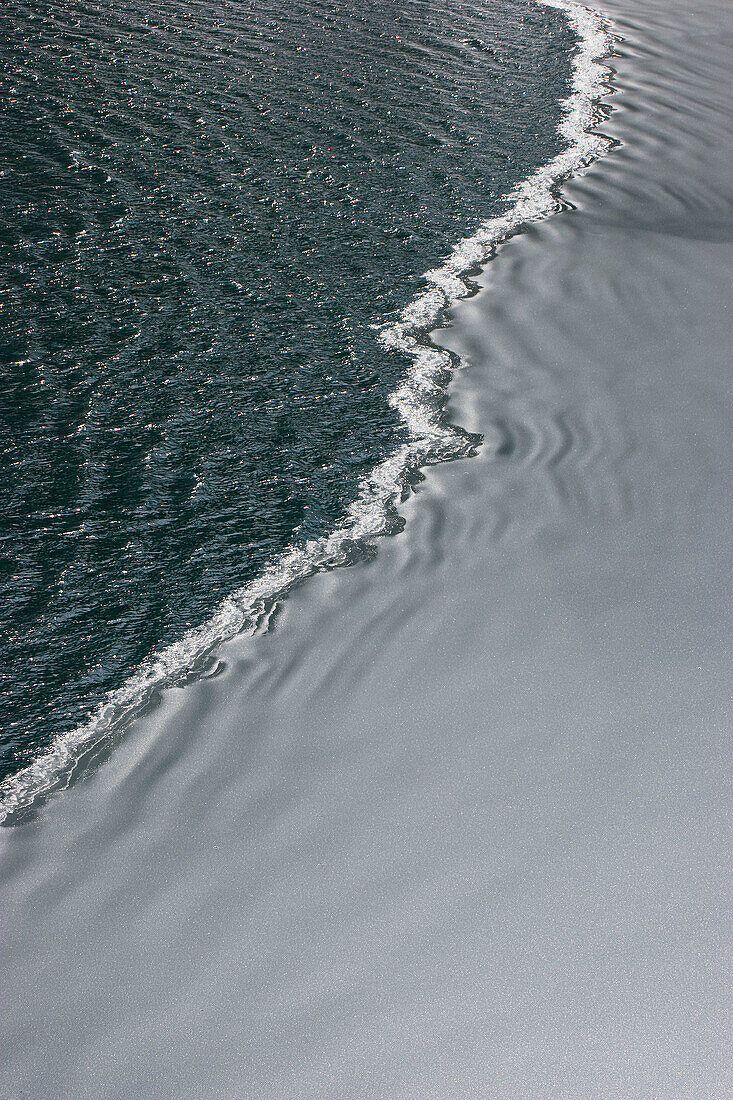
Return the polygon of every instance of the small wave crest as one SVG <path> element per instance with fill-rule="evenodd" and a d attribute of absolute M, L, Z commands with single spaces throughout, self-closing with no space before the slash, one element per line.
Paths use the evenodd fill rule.
<path fill-rule="evenodd" d="M 55 790 L 68 786 L 89 754 L 121 731 L 162 690 L 207 671 L 214 649 L 235 635 L 258 632 L 274 607 L 292 588 L 313 574 L 353 561 L 355 555 L 367 550 L 374 539 L 397 528 L 396 506 L 419 467 L 472 454 L 478 440 L 447 424 L 441 411 L 451 373 L 462 361 L 431 343 L 429 335 L 452 305 L 472 292 L 470 275 L 488 261 L 497 247 L 528 223 L 546 217 L 560 208 L 557 184 L 603 154 L 613 142 L 592 130 L 598 118 L 598 100 L 609 87 L 609 71 L 602 61 L 611 51 L 609 22 L 598 13 L 570 0 L 537 0 L 565 12 L 579 40 L 572 58 L 572 93 L 565 102 L 561 130 L 568 147 L 536 171 L 507 196 L 507 212 L 483 223 L 477 231 L 457 242 L 443 265 L 425 273 L 425 287 L 395 320 L 378 329 L 383 347 L 407 355 L 412 362 L 405 379 L 389 400 L 408 428 L 408 440 L 366 476 L 343 524 L 328 535 L 282 555 L 254 581 L 228 596 L 206 622 L 148 659 L 121 687 L 111 693 L 84 724 L 58 738 L 32 763 L 0 784 L 0 823 L 9 824 L 20 813 Z"/>

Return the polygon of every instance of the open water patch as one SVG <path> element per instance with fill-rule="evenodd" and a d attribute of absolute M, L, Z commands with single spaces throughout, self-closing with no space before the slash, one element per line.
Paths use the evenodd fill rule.
<path fill-rule="evenodd" d="M 558 210 L 557 183 L 601 154 L 609 143 L 592 130 L 607 81 L 608 30 L 600 16 L 574 3 L 503 2 L 459 11 L 430 4 L 285 7 L 275 15 L 262 4 L 109 6 L 9 4 L 3 11 L 5 42 L 20 44 L 22 63 L 3 77 L 16 117 L 2 178 L 14 218 L 8 222 L 9 384 L 3 392 L 9 437 L 3 472 L 7 505 L 4 625 L 2 818 L 73 778 L 78 762 L 122 728 L 160 689 L 207 669 L 215 647 L 239 632 L 258 629 L 290 588 L 314 572 L 352 561 L 400 522 L 394 508 L 423 464 L 469 455 L 478 442 L 445 421 L 441 410 L 454 361 L 428 338 L 449 306 L 471 291 L 470 275 L 522 225 Z"/>

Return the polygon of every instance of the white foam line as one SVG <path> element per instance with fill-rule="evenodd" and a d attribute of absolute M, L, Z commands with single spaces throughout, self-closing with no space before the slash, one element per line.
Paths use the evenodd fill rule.
<path fill-rule="evenodd" d="M 120 688 L 110 693 L 85 724 L 60 736 L 34 762 L 0 784 L 0 822 L 47 793 L 70 782 L 78 759 L 110 736 L 143 707 L 154 693 L 186 677 L 222 642 L 244 632 L 254 633 L 263 616 L 287 591 L 313 573 L 347 562 L 354 544 L 363 544 L 388 531 L 394 505 L 404 491 L 406 474 L 422 464 L 470 454 L 470 442 L 442 422 L 440 401 L 455 363 L 448 353 L 431 345 L 426 334 L 438 324 L 446 309 L 472 291 L 467 275 L 489 259 L 495 248 L 526 223 L 547 217 L 561 207 L 555 192 L 559 181 L 579 171 L 607 150 L 610 140 L 591 131 L 598 117 L 595 104 L 608 87 L 608 71 L 601 61 L 610 53 L 611 37 L 607 19 L 572 0 L 536 0 L 542 4 L 564 10 L 579 39 L 572 60 L 572 93 L 563 104 L 562 134 L 568 147 L 531 175 L 506 197 L 512 204 L 504 214 L 484 222 L 477 231 L 458 242 L 443 265 L 426 273 L 427 287 L 412 300 L 395 322 L 380 328 L 382 346 L 408 354 L 413 363 L 406 379 L 390 398 L 408 428 L 409 440 L 370 472 L 361 483 L 359 495 L 349 509 L 346 522 L 329 535 L 283 554 L 253 582 L 241 588 L 221 603 L 210 619 L 146 661 Z"/>

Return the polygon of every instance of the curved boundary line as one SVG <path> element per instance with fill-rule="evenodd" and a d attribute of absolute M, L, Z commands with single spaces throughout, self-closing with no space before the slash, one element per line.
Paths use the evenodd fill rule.
<path fill-rule="evenodd" d="M 572 57 L 572 93 L 563 103 L 564 117 L 558 130 L 568 143 L 567 148 L 533 173 L 506 197 L 513 204 L 505 213 L 482 223 L 478 230 L 456 243 L 445 263 L 425 274 L 427 285 L 403 310 L 397 321 L 378 327 L 383 347 L 402 351 L 413 360 L 409 375 L 389 399 L 407 426 L 410 439 L 363 478 L 358 496 L 348 509 L 346 521 L 330 534 L 284 553 L 255 580 L 226 598 L 207 621 L 144 662 L 120 687 L 111 692 L 84 724 L 60 736 L 29 765 L 0 783 L 0 824 L 71 782 L 83 758 L 121 731 L 164 689 L 210 671 L 214 649 L 238 634 L 256 634 L 266 625 L 274 608 L 291 589 L 312 575 L 352 561 L 355 550 L 367 548 L 375 538 L 395 530 L 396 504 L 419 467 L 473 454 L 477 439 L 443 422 L 442 407 L 452 371 L 466 362 L 432 344 L 429 337 L 451 306 L 474 291 L 469 277 L 490 259 L 497 247 L 531 221 L 542 220 L 563 207 L 557 193 L 559 183 L 587 166 L 614 146 L 613 140 L 592 131 L 599 117 L 598 101 L 609 88 L 609 68 L 602 62 L 612 51 L 609 19 L 573 0 L 536 0 L 543 5 L 564 11 L 579 40 Z"/>

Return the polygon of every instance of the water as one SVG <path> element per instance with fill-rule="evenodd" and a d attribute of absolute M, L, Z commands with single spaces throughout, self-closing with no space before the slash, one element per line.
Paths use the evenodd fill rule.
<path fill-rule="evenodd" d="M 9 2 L 0 12 L 0 61 L 3 344 L 0 395 L 2 525 L 0 571 L 0 776 L 16 772 L 56 737 L 79 726 L 151 656 L 206 621 L 227 595 L 252 582 L 286 551 L 299 552 L 344 521 L 367 473 L 408 443 L 414 429 L 390 400 L 411 367 L 408 354 L 386 350 L 378 335 L 426 285 L 424 274 L 479 224 L 507 210 L 506 193 L 568 145 L 558 130 L 570 84 L 575 33 L 563 12 L 525 0 L 455 5 L 420 2 L 345 4 L 185 3 Z"/>
<path fill-rule="evenodd" d="M 512 1097 L 706 1100 L 733 1095 L 730 1032 L 730 687 L 732 490 L 730 460 L 733 239 L 732 102 L 733 8 L 712 0 L 604 0 L 616 36 L 603 132 L 619 144 L 555 190 L 564 208 L 517 233 L 475 277 L 479 291 L 455 307 L 430 347 L 417 346 L 392 406 L 414 437 L 436 426 L 421 398 L 429 355 L 444 347 L 470 363 L 451 377 L 444 414 L 484 438 L 472 460 L 435 464 L 396 509 L 406 528 L 353 568 L 322 571 L 290 593 L 272 630 L 219 645 L 217 673 L 163 692 L 113 743 L 103 762 L 0 834 L 0 1094 L 9 1097 L 240 1097 L 255 1100 L 459 1100 Z M 500 219 L 457 246 L 430 284 L 443 286 L 508 225 Z M 549 202 L 540 182 L 569 167 L 564 154 L 524 188 L 510 223 Z M 578 98 L 566 131 L 576 165 L 587 153 Z M 380 336 L 406 347 L 411 325 L 403 318 Z M 367 478 L 344 525 L 355 531 Z M 431 313 L 420 289 L 408 313 Z M 236 621 L 232 599 L 218 626 Z"/>

